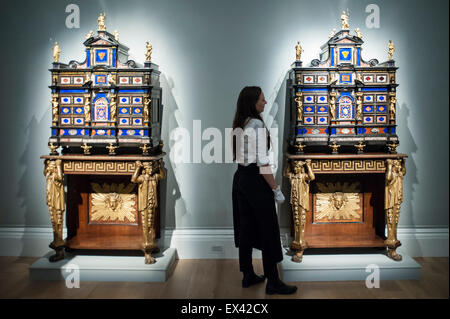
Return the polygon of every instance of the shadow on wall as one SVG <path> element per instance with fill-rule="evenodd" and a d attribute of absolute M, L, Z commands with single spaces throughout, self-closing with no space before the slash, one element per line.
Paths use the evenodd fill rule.
<path fill-rule="evenodd" d="M 45 178 L 43 174 L 44 167 L 43 160 L 39 160 L 40 153 L 47 148 L 46 144 L 47 140 L 42 137 L 42 127 L 46 127 L 50 118 L 50 107 L 46 112 L 39 122 L 34 115 L 26 128 L 26 144 L 22 155 L 19 160 L 19 164 L 24 170 L 19 182 L 18 198 L 21 200 L 19 204 L 24 212 L 24 233 L 22 239 L 22 250 L 19 256 L 34 256 L 33 247 L 26 246 L 25 238 L 30 228 L 37 224 L 35 221 L 40 220 L 39 216 L 46 216 L 48 221 L 48 225 L 50 225 L 50 218 L 46 203 L 46 186 Z"/>
<path fill-rule="evenodd" d="M 182 125 L 180 118 L 182 118 L 180 110 L 173 94 L 174 84 L 172 79 L 167 79 L 162 73 L 160 79 L 163 90 L 163 119 L 161 135 L 164 145 L 163 151 L 166 152 L 164 159 L 165 166 L 167 171 L 166 178 L 161 181 L 160 189 L 161 195 L 160 209 L 161 215 L 161 237 L 157 245 L 161 248 L 167 248 L 171 246 L 172 235 L 165 242 L 166 232 L 166 228 L 171 229 L 175 229 L 176 225 L 176 212 L 182 215 L 187 213 L 186 205 L 184 200 L 181 195 L 177 174 L 177 166 L 172 161 L 170 157 L 170 136 L 171 132 Z"/>
<path fill-rule="evenodd" d="M 411 111 L 404 102 L 399 109 L 397 106 L 397 124 L 397 131 L 399 126 L 403 128 L 401 131 L 401 135 L 399 138 L 400 144 L 398 152 L 407 154 L 409 156 L 406 160 L 406 174 L 404 178 L 403 189 L 404 194 L 399 223 L 400 228 L 403 220 L 410 221 L 411 224 L 407 223 L 410 226 L 416 226 L 414 220 L 415 212 L 414 208 L 415 192 L 415 187 L 419 184 L 417 167 L 414 159 L 418 153 L 418 148 L 414 141 L 414 139 L 408 124 L 408 120 L 410 120 Z M 421 256 L 423 255 L 416 237 L 412 236 L 409 242 L 413 243 L 412 247 L 416 247 L 418 251 L 413 254 L 416 256 Z M 410 213 L 410 217 L 406 215 Z"/>

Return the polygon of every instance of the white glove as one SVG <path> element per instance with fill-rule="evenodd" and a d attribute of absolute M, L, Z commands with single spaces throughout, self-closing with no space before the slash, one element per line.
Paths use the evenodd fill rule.
<path fill-rule="evenodd" d="M 282 203 L 285 201 L 285 198 L 282 192 L 281 191 L 279 184 L 276 188 L 272 190 L 274 193 L 274 197 L 277 203 L 281 204 Z"/>

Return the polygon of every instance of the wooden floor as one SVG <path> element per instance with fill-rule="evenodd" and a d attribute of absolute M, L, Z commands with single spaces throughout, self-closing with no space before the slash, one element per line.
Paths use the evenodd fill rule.
<path fill-rule="evenodd" d="M 28 267 L 38 258 L 20 257 L 0 257 L 0 298 L 148 298 L 181 298 L 207 298 L 243 299 L 250 298 L 306 298 L 348 298 L 352 299 L 401 298 L 449 298 L 449 265 L 448 258 L 415 258 L 422 266 L 422 276 L 420 280 L 381 281 L 380 288 L 367 289 L 364 281 L 334 282 L 305 282 L 295 283 L 300 288 L 295 295 L 287 296 L 265 296 L 265 283 L 248 288 L 241 288 L 241 274 L 238 270 L 238 261 L 234 259 L 206 260 L 178 260 L 174 273 L 165 283 L 107 282 L 80 282 L 80 288 L 67 289 L 64 281 L 29 281 Z M 262 273 L 261 260 L 255 259 L 254 265 L 256 273 Z"/>

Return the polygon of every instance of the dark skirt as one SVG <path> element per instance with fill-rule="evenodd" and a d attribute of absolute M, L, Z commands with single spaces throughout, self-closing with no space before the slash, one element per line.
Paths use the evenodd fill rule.
<path fill-rule="evenodd" d="M 283 259 L 281 246 L 279 226 L 277 216 L 273 191 L 259 172 L 259 167 L 255 164 L 251 164 L 247 167 L 239 165 L 233 179 L 232 199 L 233 203 L 234 238 L 236 247 L 241 245 L 251 246 L 264 252 L 271 262 L 279 262 Z"/>

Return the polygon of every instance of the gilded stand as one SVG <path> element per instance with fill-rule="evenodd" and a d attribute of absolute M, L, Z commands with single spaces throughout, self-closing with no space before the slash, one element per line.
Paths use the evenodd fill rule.
<path fill-rule="evenodd" d="M 159 181 L 166 177 L 162 154 L 153 156 L 131 155 L 118 155 L 114 156 L 104 155 L 50 155 L 42 156 L 45 164 L 44 174 L 47 182 L 47 194 L 46 199 L 54 234 L 54 239 L 50 246 L 57 253 L 49 259 L 53 262 L 63 259 L 65 249 L 78 250 L 143 250 L 145 257 L 145 263 L 149 264 L 157 262 L 150 254 L 159 250 L 155 242 L 159 235 Z M 64 240 L 62 237 L 63 221 L 65 210 L 68 237 Z M 65 175 L 67 180 L 67 195 L 65 194 L 63 179 Z"/>
<path fill-rule="evenodd" d="M 401 244 L 397 237 L 397 228 L 400 212 L 400 207 L 403 197 L 403 178 L 406 174 L 405 163 L 406 154 L 339 154 L 335 155 L 321 154 L 312 154 L 298 155 L 286 154 L 287 160 L 283 175 L 290 180 L 290 201 L 293 218 L 293 241 L 290 247 L 293 254 L 292 261 L 301 262 L 304 251 L 308 248 L 386 247 L 388 257 L 399 262 L 403 258 L 395 251 Z M 387 226 L 387 237 L 384 235 Z"/>

